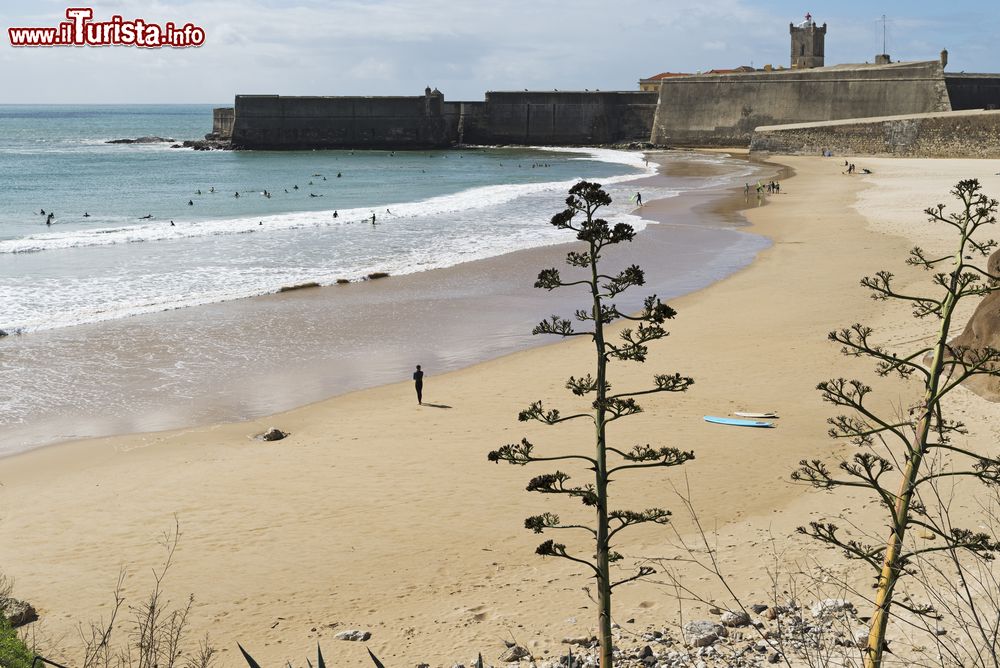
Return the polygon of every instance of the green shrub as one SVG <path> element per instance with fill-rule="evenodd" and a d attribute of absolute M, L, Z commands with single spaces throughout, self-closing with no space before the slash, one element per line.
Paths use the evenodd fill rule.
<path fill-rule="evenodd" d="M 0 614 L 0 665 L 4 668 L 30 668 L 34 656 L 12 627 L 4 615 Z"/>

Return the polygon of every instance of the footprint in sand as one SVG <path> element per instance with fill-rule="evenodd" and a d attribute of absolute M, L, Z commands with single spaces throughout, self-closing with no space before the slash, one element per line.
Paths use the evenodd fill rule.
<path fill-rule="evenodd" d="M 639 603 L 638 607 L 641 608 L 646 609 L 651 608 L 655 606 L 655 602 L 646 601 L 644 601 Z"/>

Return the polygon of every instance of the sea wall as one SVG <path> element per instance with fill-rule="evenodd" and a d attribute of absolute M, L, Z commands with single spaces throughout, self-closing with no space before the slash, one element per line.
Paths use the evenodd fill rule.
<path fill-rule="evenodd" d="M 816 69 L 668 78 L 661 84 L 651 137 L 652 143 L 670 146 L 748 146 L 755 127 L 815 121 L 948 111 L 951 107 L 940 61 L 881 65 L 843 65 Z"/>
<path fill-rule="evenodd" d="M 824 150 L 832 151 L 834 155 L 892 155 L 904 157 L 951 158 L 1000 158 L 1000 111 L 958 111 L 945 113 L 924 114 L 759 127 L 754 133 L 751 143 L 751 153 L 763 153 L 821 155 Z"/>
<path fill-rule="evenodd" d="M 584 91 L 561 92 L 487 92 L 484 103 L 464 103 L 461 118 L 461 142 L 468 144 L 562 145 L 607 144 L 629 141 L 648 141 L 656 106 L 657 94 L 639 91 L 617 92 Z"/>
<path fill-rule="evenodd" d="M 406 97 L 283 97 L 275 95 L 236 95 L 232 143 L 235 148 L 264 149 L 363 148 L 431 148 L 448 146 L 451 142 L 447 129 L 442 94 L 429 92 L 425 95 Z"/>
<path fill-rule="evenodd" d="M 951 104 L 953 110 L 984 109 L 1000 109 L 1000 74 L 988 74 L 962 73 L 956 74 L 948 73 L 944 76 Z"/>
<path fill-rule="evenodd" d="M 212 133 L 215 139 L 229 139 L 232 134 L 235 117 L 235 110 L 230 106 L 225 108 L 213 108 L 213 124 Z"/>

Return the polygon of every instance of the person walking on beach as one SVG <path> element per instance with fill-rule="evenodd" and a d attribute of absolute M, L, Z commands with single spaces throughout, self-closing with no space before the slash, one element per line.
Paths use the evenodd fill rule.
<path fill-rule="evenodd" d="M 422 395 L 423 379 L 424 373 L 421 369 L 421 365 L 418 364 L 415 371 L 412 376 L 415 384 L 415 388 L 418 400 L 418 404 L 422 404 Z"/>
<path fill-rule="evenodd" d="M 637 192 L 635 196 L 637 206 L 640 207 L 643 205 L 642 202 L 641 192 Z"/>

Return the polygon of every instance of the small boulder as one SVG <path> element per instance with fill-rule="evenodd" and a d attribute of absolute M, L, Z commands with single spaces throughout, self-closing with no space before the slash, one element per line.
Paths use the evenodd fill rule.
<path fill-rule="evenodd" d="M 275 427 L 271 427 L 261 435 L 262 440 L 267 441 L 277 441 L 286 438 L 288 434 Z"/>
<path fill-rule="evenodd" d="M 348 629 L 335 634 L 334 638 L 338 640 L 349 641 L 368 641 L 371 637 L 371 633 L 367 631 Z"/>
<path fill-rule="evenodd" d="M 515 645 L 510 647 L 498 657 L 498 660 L 505 663 L 517 662 L 523 659 L 529 658 L 531 655 L 530 651 L 519 645 Z"/>
<path fill-rule="evenodd" d="M 753 604 L 750 609 L 756 614 L 759 614 L 767 610 L 769 606 L 762 604 Z"/>
<path fill-rule="evenodd" d="M 581 636 L 577 637 L 564 637 L 561 642 L 564 644 L 587 647 L 596 642 L 598 642 L 596 636 Z"/>
<path fill-rule="evenodd" d="M 816 603 L 811 607 L 811 611 L 814 618 L 824 617 L 841 613 L 854 613 L 854 605 L 843 599 L 825 599 Z"/>
<path fill-rule="evenodd" d="M 750 617 L 746 612 L 740 611 L 726 611 L 721 616 L 719 621 L 723 626 L 730 627 L 743 627 L 750 624 Z"/>
<path fill-rule="evenodd" d="M 24 601 L 12 598 L 9 598 L 4 602 L 2 612 L 7 618 L 12 628 L 17 628 L 33 622 L 37 620 L 38 616 L 36 609 L 30 604 Z"/>
<path fill-rule="evenodd" d="M 686 642 L 695 647 L 706 647 L 712 645 L 717 639 L 728 636 L 728 631 L 722 625 L 710 620 L 697 620 L 686 623 L 683 628 L 684 637 Z"/>

